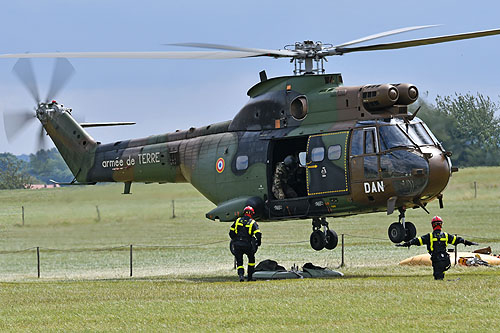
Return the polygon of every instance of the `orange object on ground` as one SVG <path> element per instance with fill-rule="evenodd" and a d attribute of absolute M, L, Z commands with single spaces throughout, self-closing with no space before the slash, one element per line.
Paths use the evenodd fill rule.
<path fill-rule="evenodd" d="M 399 263 L 399 265 L 416 266 L 431 266 L 430 254 L 426 253 L 424 254 L 418 255 L 404 260 Z M 487 262 L 491 265 L 500 265 L 500 258 L 494 256 L 469 252 L 458 252 L 458 258 L 472 258 L 476 255 L 480 255 L 481 259 Z M 450 260 L 452 264 L 455 262 L 455 253 L 451 252 L 450 255 Z M 458 264 L 458 259 L 457 262 Z"/>

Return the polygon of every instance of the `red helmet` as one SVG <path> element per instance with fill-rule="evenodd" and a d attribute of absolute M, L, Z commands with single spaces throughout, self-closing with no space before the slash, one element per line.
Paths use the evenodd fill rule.
<path fill-rule="evenodd" d="M 443 223 L 443 222 L 442 218 L 438 216 L 434 216 L 431 221 L 431 224 L 433 227 L 434 228 L 438 226 L 441 227 Z"/>
<path fill-rule="evenodd" d="M 243 211 L 244 211 L 244 215 L 245 214 L 252 216 L 255 214 L 255 211 L 253 207 L 251 206 L 246 206 Z"/>

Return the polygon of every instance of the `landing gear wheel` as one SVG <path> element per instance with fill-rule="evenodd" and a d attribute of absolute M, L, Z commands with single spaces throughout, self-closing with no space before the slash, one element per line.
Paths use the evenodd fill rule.
<path fill-rule="evenodd" d="M 405 236 L 404 241 L 409 241 L 415 237 L 417 232 L 416 233 L 416 228 L 414 224 L 411 222 L 405 222 Z"/>
<path fill-rule="evenodd" d="M 338 243 L 338 237 L 335 231 L 331 230 L 327 230 L 326 233 L 326 239 L 325 248 L 329 250 L 331 250 L 335 249 Z"/>
<path fill-rule="evenodd" d="M 405 239 L 406 233 L 405 229 L 402 224 L 398 222 L 393 222 L 390 226 L 388 230 L 388 235 L 390 239 L 393 243 L 399 243 L 403 241 Z"/>
<path fill-rule="evenodd" d="M 326 242 L 325 235 L 323 231 L 319 230 L 316 230 L 311 233 L 310 240 L 310 244 L 313 249 L 317 251 L 319 251 L 325 248 Z"/>

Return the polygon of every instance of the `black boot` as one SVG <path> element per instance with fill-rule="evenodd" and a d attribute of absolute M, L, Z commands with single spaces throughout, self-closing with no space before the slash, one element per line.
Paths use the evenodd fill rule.
<path fill-rule="evenodd" d="M 248 274 L 247 281 L 255 281 L 254 277 L 253 279 L 253 274 L 255 270 L 255 267 L 249 265 L 248 268 Z"/>
<path fill-rule="evenodd" d="M 242 268 L 238 268 L 238 271 L 239 281 L 242 282 L 244 281 L 244 269 Z"/>

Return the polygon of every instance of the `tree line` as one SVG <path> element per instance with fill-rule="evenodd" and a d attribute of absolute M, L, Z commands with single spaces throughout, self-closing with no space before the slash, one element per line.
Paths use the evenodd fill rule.
<path fill-rule="evenodd" d="M 23 188 L 27 185 L 34 184 L 49 184 L 51 179 L 61 182 L 70 182 L 73 178 L 73 176 L 56 148 L 46 150 L 42 149 L 34 154 L 30 154 L 27 160 L 19 158 L 10 153 L 0 153 L 0 189 L 14 189 Z"/>
<path fill-rule="evenodd" d="M 493 102 L 490 98 L 479 93 L 475 95 L 469 94 L 456 94 L 452 96 L 438 96 L 433 104 L 420 99 L 419 105 L 420 109 L 417 116 L 423 120 L 442 144 L 445 149 L 452 152 L 452 164 L 461 167 L 486 166 L 500 166 L 500 118 L 495 114 L 499 109 L 499 104 Z"/>
<path fill-rule="evenodd" d="M 490 98 L 479 93 L 475 95 L 468 93 L 449 96 L 438 96 L 433 104 L 421 98 L 417 106 L 412 107 L 412 113 L 418 111 L 417 116 L 425 122 L 447 151 L 451 151 L 453 164 L 460 167 L 483 166 L 493 166 L 500 165 L 500 118 L 494 114 L 499 110 L 500 105 L 494 102 Z M 0 189 L 9 189 L 22 188 L 27 184 L 42 183 L 49 184 L 51 179 L 61 182 L 69 182 L 74 178 L 58 151 L 53 148 L 49 150 L 42 150 L 30 155 L 27 161 L 21 159 L 9 153 L 0 154 Z"/>

